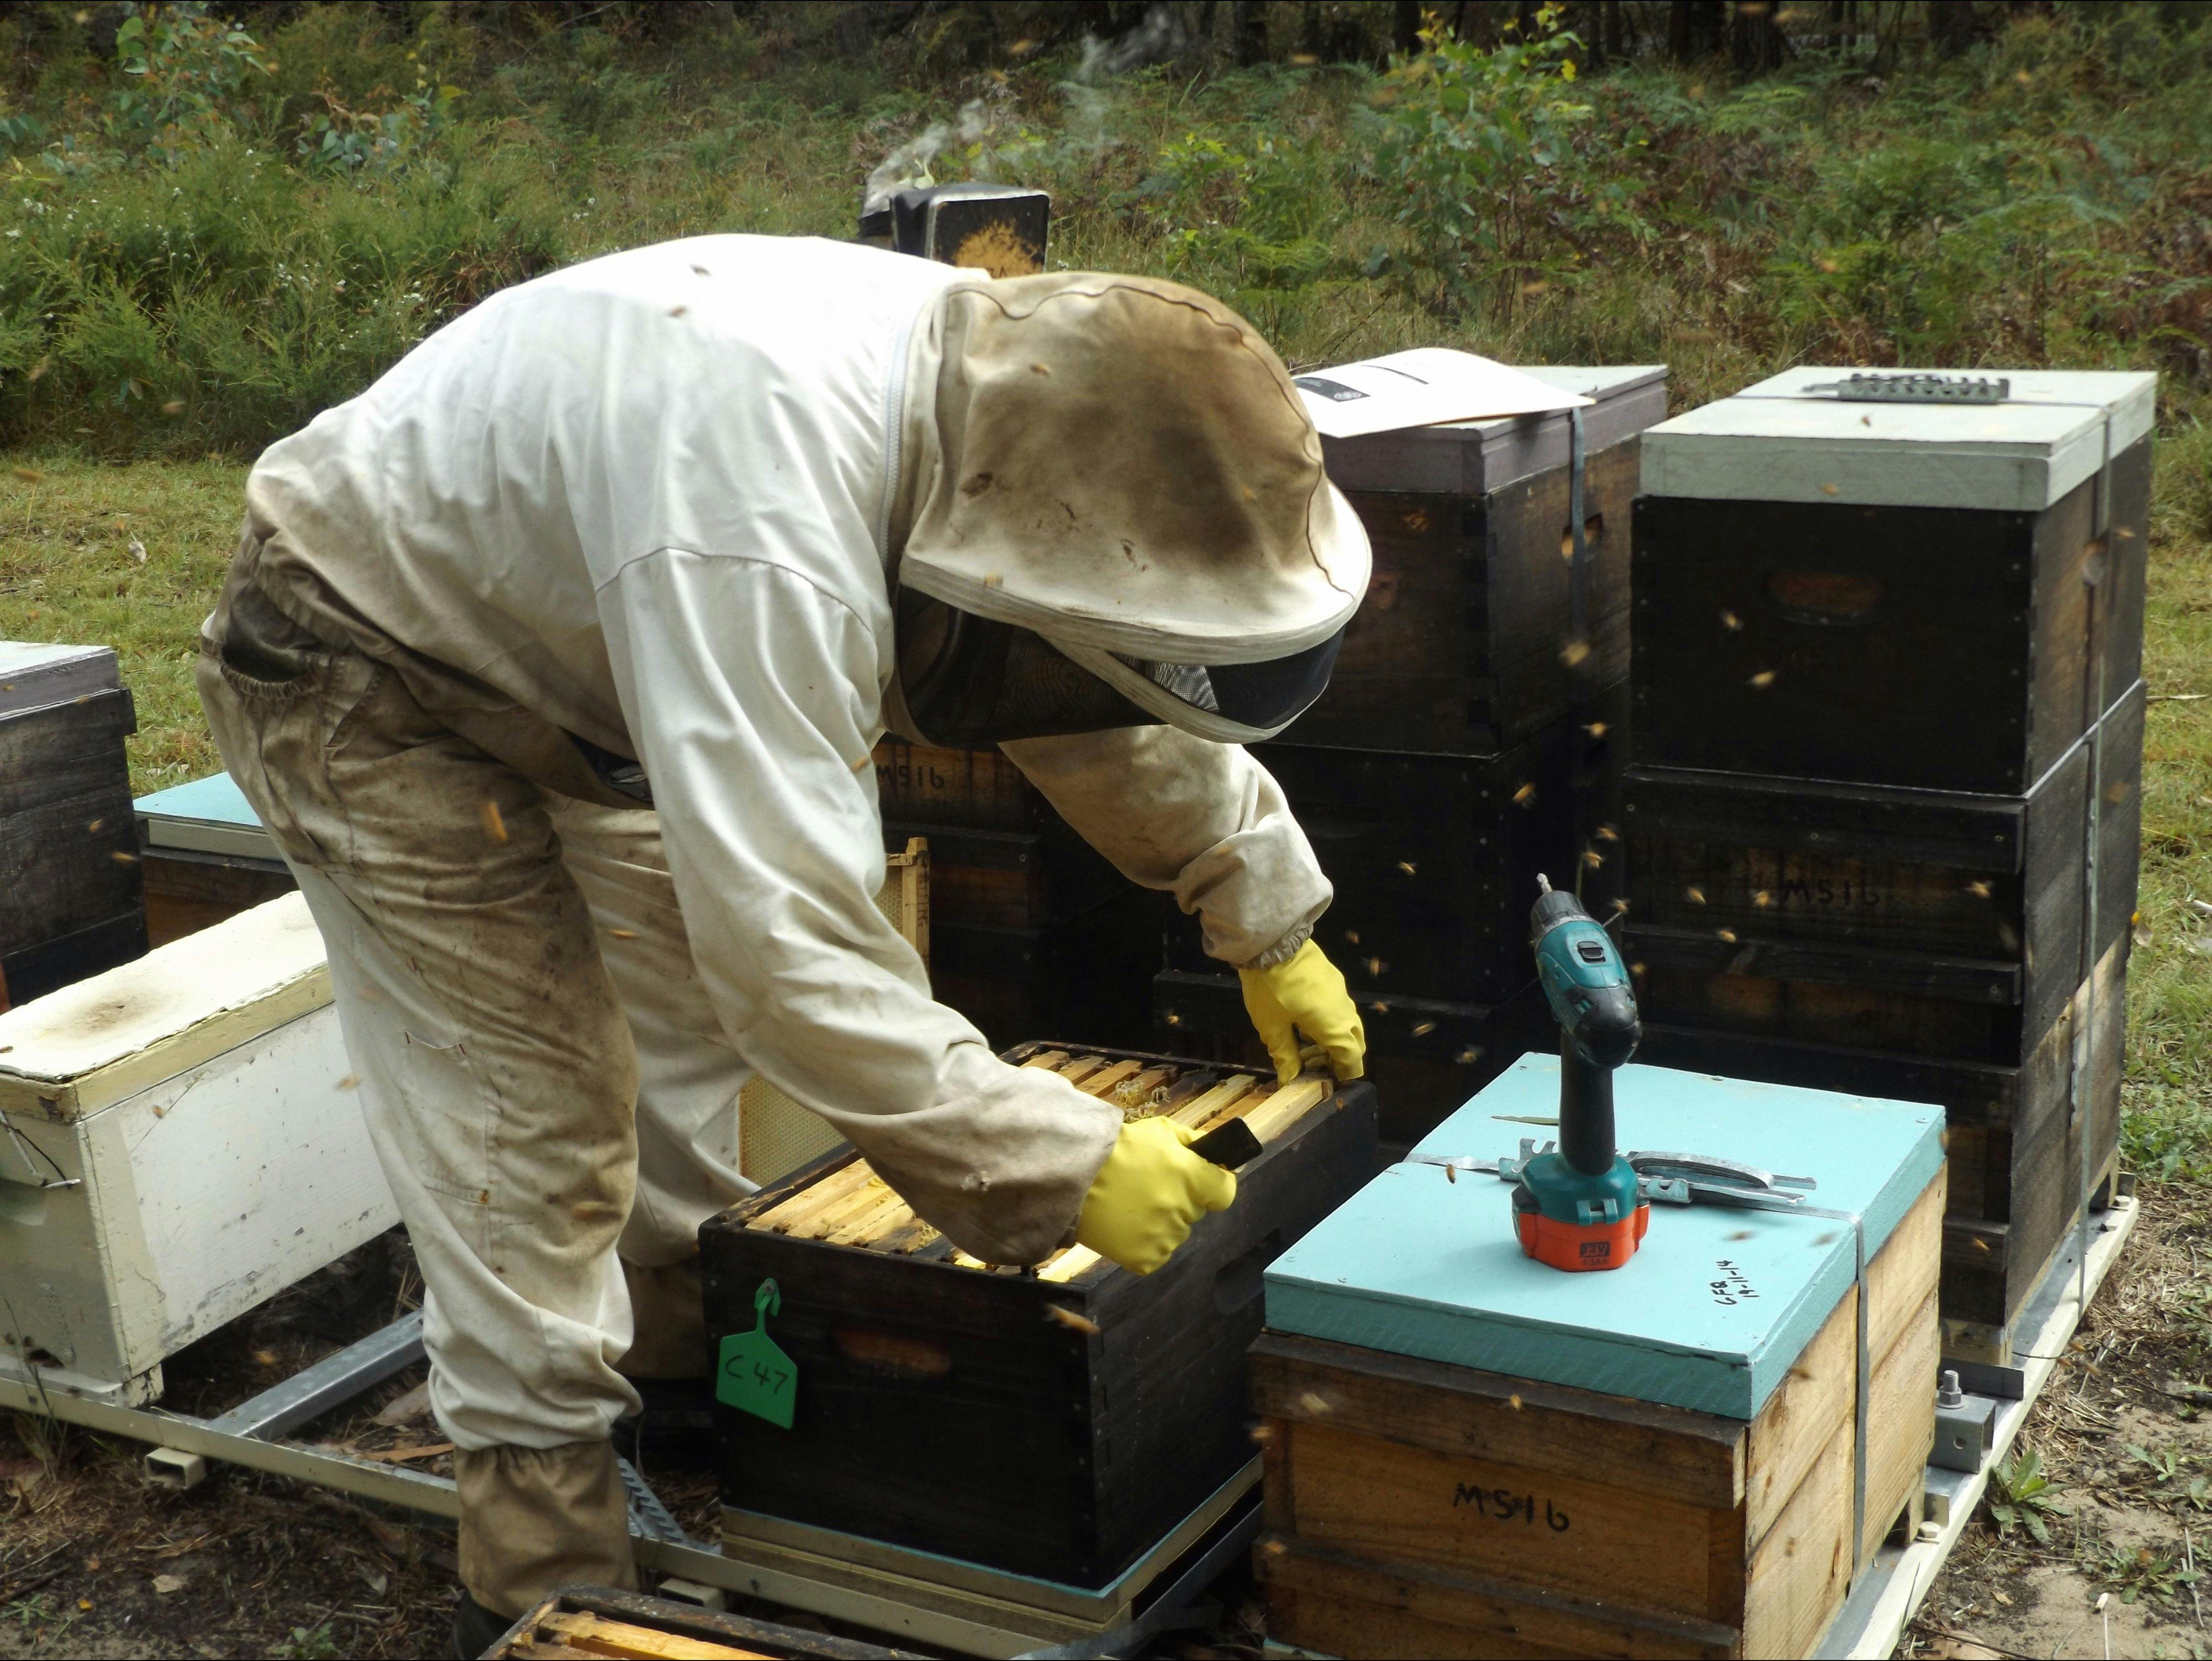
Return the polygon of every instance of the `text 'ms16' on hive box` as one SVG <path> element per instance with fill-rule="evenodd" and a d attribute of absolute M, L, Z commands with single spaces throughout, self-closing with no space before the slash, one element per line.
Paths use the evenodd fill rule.
<path fill-rule="evenodd" d="M 1803 1202 L 1826 1214 L 1656 1204 L 1643 1248 L 1620 1270 L 1569 1275 L 1527 1258 L 1516 1240 L 1507 1186 L 1491 1176 L 1413 1162 L 1392 1166 L 1276 1261 L 1267 1275 L 1267 1329 L 1251 1352 L 1255 1404 L 1265 1421 L 1267 1533 L 1258 1555 L 1273 1640 L 1339 1655 L 1806 1655 L 1820 1641 L 1863 1561 L 1901 1519 L 1914 1521 L 1933 1434 L 1943 1165 L 1941 1110 L 1632 1065 L 1615 1074 L 1621 1147 L 1711 1153 L 1818 1181 Z M 1526 1056 L 1422 1141 L 1415 1156 L 1499 1158 L 1559 1109 L 1558 1062 Z"/>

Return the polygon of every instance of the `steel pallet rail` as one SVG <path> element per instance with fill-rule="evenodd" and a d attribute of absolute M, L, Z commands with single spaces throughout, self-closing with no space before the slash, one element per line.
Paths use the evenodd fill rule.
<path fill-rule="evenodd" d="M 152 1407 L 125 1407 L 52 1387 L 34 1372 L 30 1380 L 0 1375 L 0 1407 L 79 1425 L 97 1433 L 153 1444 L 143 1459 L 150 1482 L 183 1490 L 200 1482 L 210 1461 L 233 1463 L 453 1521 L 459 1513 L 453 1479 L 403 1469 L 283 1439 L 287 1433 L 343 1404 L 422 1358 L 422 1316 L 416 1311 L 328 1357 L 216 1418 L 198 1418 Z M 1121 1654 L 1176 1624 L 1257 1534 L 1256 1506 L 1217 1528 L 1163 1575 L 1136 1620 L 1108 1631 L 1079 1634 L 1056 1646 L 1014 1623 L 1032 1612 L 1008 1607 L 1009 1621 L 993 1620 L 990 1599 L 976 1598 L 971 1613 L 955 1614 L 799 1573 L 724 1558 L 717 1546 L 688 1536 L 626 1460 L 621 1469 L 629 1499 L 630 1526 L 640 1567 L 664 1576 L 663 1592 L 700 1600 L 715 1590 L 811 1610 L 890 1634 L 974 1656 L 1058 1661 Z"/>

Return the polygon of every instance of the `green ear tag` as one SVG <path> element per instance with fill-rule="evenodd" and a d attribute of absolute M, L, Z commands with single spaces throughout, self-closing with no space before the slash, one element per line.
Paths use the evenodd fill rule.
<path fill-rule="evenodd" d="M 755 1300 L 758 1323 L 752 1331 L 726 1335 L 721 1342 L 715 1394 L 718 1401 L 787 1429 L 793 1427 L 796 1384 L 796 1366 L 768 1334 L 765 1323 L 769 1315 L 780 1312 L 781 1294 L 775 1281 L 768 1278 L 760 1284 Z"/>

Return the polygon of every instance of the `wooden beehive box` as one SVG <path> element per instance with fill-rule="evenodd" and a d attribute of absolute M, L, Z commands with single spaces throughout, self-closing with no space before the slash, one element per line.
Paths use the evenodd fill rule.
<path fill-rule="evenodd" d="M 1813 1202 L 1857 1219 L 1658 1206 L 1639 1254 L 1619 1272 L 1566 1276 L 1526 1259 L 1513 1241 L 1506 1188 L 1492 1178 L 1414 1164 L 1394 1166 L 1277 1262 L 1268 1275 L 1268 1331 L 1253 1354 L 1255 1402 L 1267 1420 L 1267 1533 L 1258 1551 L 1272 1640 L 1329 1653 L 1366 1656 L 1616 1654 L 1773 1657 L 1809 1654 L 1844 1600 L 1858 1560 L 1916 1511 L 1932 1438 L 1938 1342 L 1936 1286 L 1943 1192 L 1941 1114 L 1929 1108 L 1750 1085 L 1633 1065 L 1616 1075 L 1623 1147 L 1711 1152 L 1819 1178 Z M 1424 1141 L 1418 1153 L 1487 1157 L 1512 1153 L 1528 1120 L 1557 1112 L 1557 1062 L 1528 1056 Z M 1859 1299 L 1864 1295 L 1868 1394 L 1860 1412 Z M 1861 1283 L 1855 1227 L 1863 1227 L 1869 1266 Z"/>
<path fill-rule="evenodd" d="M 297 884 L 243 793 L 228 773 L 220 773 L 143 796 L 133 803 L 150 945 L 161 946 L 289 892 Z"/>
<path fill-rule="evenodd" d="M 897 846 L 915 837 L 927 838 L 931 847 L 933 915 L 946 924 L 1038 929 L 1068 922 L 1127 891 L 1130 885 L 1112 865 L 1062 823 L 1036 832 L 998 831 L 886 818 L 884 824 L 886 846 Z"/>
<path fill-rule="evenodd" d="M 1322 748 L 1279 742 L 1254 746 L 1254 753 L 1276 778 L 1335 891 L 1316 933 L 1358 998 L 1398 996 L 1480 1005 L 1504 1002 L 1534 978 L 1527 923 L 1540 873 L 1571 884 L 1578 857 L 1575 813 L 1577 769 L 1587 781 L 1591 833 L 1614 819 L 1625 689 L 1614 689 L 1588 713 L 1600 736 L 1564 721 L 1498 756 L 1454 756 Z M 1597 837 L 1600 864 L 1588 872 L 1583 899 L 1602 916 L 1620 886 L 1618 833 Z M 1169 965 L 1190 973 L 1220 973 L 1220 966 L 1204 954 L 1196 919 L 1176 918 Z"/>
<path fill-rule="evenodd" d="M 1666 416 L 1665 367 L 1532 368 L 1524 373 L 1598 400 L 1582 412 L 1585 435 L 1584 520 L 1590 558 L 1586 606 L 1589 658 L 1564 658 L 1572 631 L 1567 551 L 1571 541 L 1569 416 L 1564 413 L 1414 429 L 1322 442 L 1328 473 L 1359 514 L 1374 552 L 1374 573 L 1365 600 L 1348 628 L 1327 693 L 1283 737 L 1291 743 L 1460 754 L 1494 754 L 1542 731 L 1570 709 L 1575 670 L 1603 685 L 1623 678 L 1628 661 L 1628 529 L 1638 475 L 1638 433 Z"/>
<path fill-rule="evenodd" d="M 1632 769 L 1626 788 L 1631 910 L 1626 947 L 1650 971 L 1643 985 L 1651 1019 L 2016 1068 L 2033 1051 L 2085 979 L 2087 962 L 2129 940 L 2136 888 L 2144 686 L 2136 682 L 2105 723 L 2097 812 L 2098 940 L 2085 952 L 2088 745 L 2077 742 L 2025 796 L 1990 796 L 1654 768 Z"/>
<path fill-rule="evenodd" d="M 717 1335 L 753 1328 L 755 1293 L 765 1278 L 777 1281 L 782 1306 L 769 1329 L 798 1371 L 794 1425 L 787 1430 L 727 1408 L 718 1409 L 726 1536 L 752 1550 L 856 1536 L 1075 1587 L 1102 1587 L 1236 1478 L 1255 1457 L 1244 1408 L 1241 1354 L 1261 1324 L 1261 1274 L 1275 1256 L 1374 1171 L 1374 1092 L 1311 1076 L 1279 1091 L 1269 1079 L 1155 1057 L 1029 1045 L 1010 1053 L 1026 1065 L 1054 1067 L 1132 1112 L 1168 1112 L 1198 1129 L 1242 1116 L 1267 1146 L 1241 1173 L 1237 1204 L 1202 1220 L 1167 1267 L 1134 1276 L 1079 1247 L 1054 1256 L 1034 1273 L 994 1269 L 967 1257 L 924 1224 L 849 1151 L 746 1200 L 701 1229 L 708 1327 Z"/>
<path fill-rule="evenodd" d="M 397 1212 L 369 1141 L 331 999 L 321 939 L 299 895 L 287 896 L 0 1016 L 0 1276 L 14 1313 L 0 1339 L 0 1371 L 17 1372 L 23 1356 L 59 1386 L 112 1399 L 143 1400 L 158 1394 L 162 1359 L 395 1223 Z"/>
<path fill-rule="evenodd" d="M 0 1007 L 26 1001 L 143 953 L 147 940 L 131 819 L 126 737 L 137 729 L 132 697 L 119 684 L 115 654 L 106 648 L 0 642 Z"/>
<path fill-rule="evenodd" d="M 1953 1062 L 1647 1020 L 1641 1055 L 1655 1063 L 1731 1077 L 1941 1104 L 1947 1116 L 1948 1187 L 1940 1303 L 1945 1358 L 2007 1368 L 2017 1365 L 2015 1320 L 2069 1237 L 2087 1194 L 2094 1210 L 2117 1164 L 2125 1049 L 2127 941 L 2112 945 L 2100 964 L 2093 1011 L 2086 983 L 2035 1048 L 2016 1067 Z M 2092 1018 L 2097 1028 L 2081 1103 L 2075 1103 L 2072 1074 L 2077 1031 Z"/>
<path fill-rule="evenodd" d="M 838 1661 L 901 1661 L 915 1653 L 653 1597 L 593 1586 L 565 1585 L 523 1615 L 486 1654 L 489 1661 L 583 1657 L 636 1658 L 639 1661 L 762 1661 L 764 1658 Z"/>
<path fill-rule="evenodd" d="M 2008 404 L 1982 407 L 1841 402 L 1803 392 L 1849 372 L 1801 368 L 1650 429 L 1644 435 L 1634 556 L 1635 760 L 1643 764 L 2000 794 L 2025 794 L 2139 678 L 2155 378 L 2151 374 L 2014 372 Z"/>

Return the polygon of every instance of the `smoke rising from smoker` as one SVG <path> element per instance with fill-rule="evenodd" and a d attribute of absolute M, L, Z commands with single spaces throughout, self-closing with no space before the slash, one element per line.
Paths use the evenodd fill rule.
<path fill-rule="evenodd" d="M 1167 5 L 1155 4 L 1135 28 L 1110 43 L 1086 34 L 1074 74 L 1060 89 L 1067 96 L 1067 140 L 1077 148 L 1096 149 L 1105 142 L 1105 122 L 1111 100 L 1103 84 L 1127 71 L 1171 58 L 1187 44 L 1181 23 Z M 863 216 L 883 209 L 896 192 L 935 183 L 930 165 L 949 146 L 968 147 L 986 142 L 997 128 L 1000 115 L 979 98 L 963 106 L 953 120 L 932 122 L 922 132 L 893 149 L 868 174 L 864 191 Z"/>

